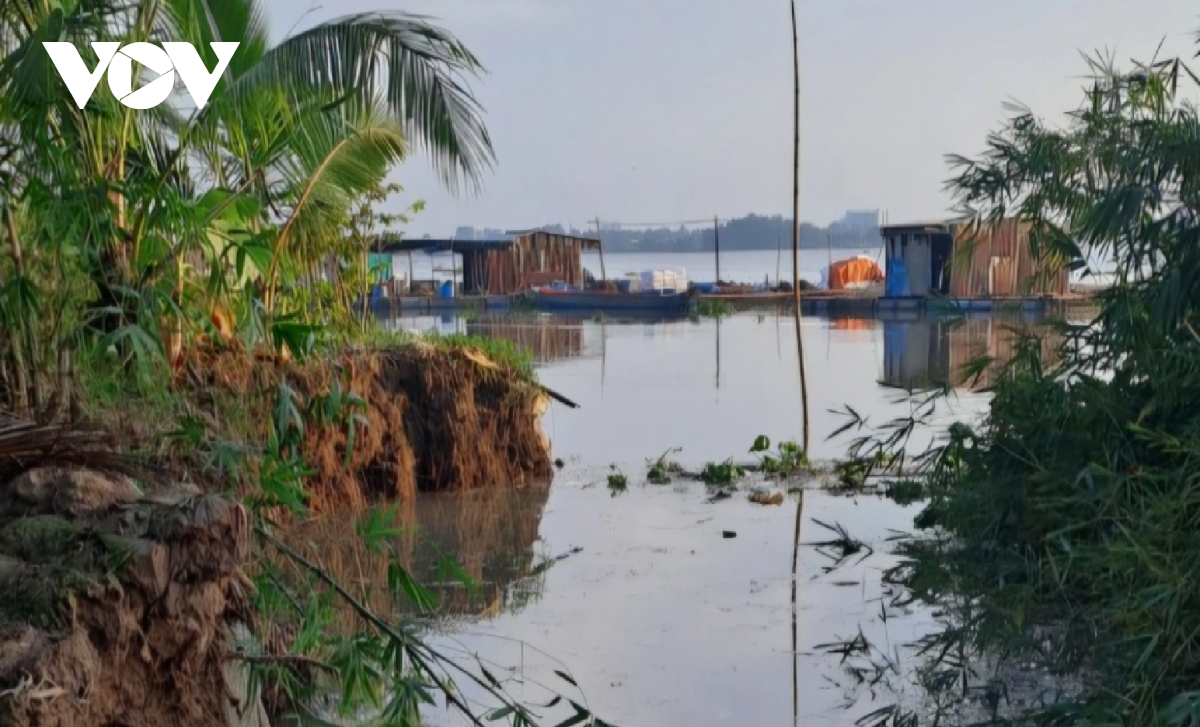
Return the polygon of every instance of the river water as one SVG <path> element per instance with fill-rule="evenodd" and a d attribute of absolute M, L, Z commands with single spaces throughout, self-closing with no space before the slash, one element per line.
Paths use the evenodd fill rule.
<path fill-rule="evenodd" d="M 439 644 L 485 662 L 513 694 L 533 702 L 549 702 L 548 686 L 583 701 L 603 719 L 624 726 L 848 724 L 876 709 L 909 698 L 899 692 L 858 688 L 841 663 L 819 647 L 860 633 L 904 670 L 916 663 L 908 644 L 932 627 L 925 610 L 891 611 L 880 575 L 895 562 L 888 545 L 897 531 L 910 531 L 915 510 L 872 496 L 849 498 L 811 489 L 804 492 L 800 522 L 795 612 L 792 603 L 792 563 L 800 496 L 791 492 L 782 506 L 756 506 L 743 494 L 712 504 L 703 484 L 678 480 L 666 486 L 645 483 L 647 461 L 676 448 L 672 457 L 691 469 L 728 458 L 750 462 L 749 447 L 759 434 L 773 441 L 800 440 L 803 423 L 793 318 L 788 311 L 767 310 L 725 317 L 657 321 L 572 318 L 533 313 L 422 316 L 386 321 L 390 326 L 422 331 L 461 332 L 506 338 L 532 348 L 542 383 L 581 405 L 575 410 L 555 403 L 543 421 L 563 468 L 549 487 L 471 495 L 422 497 L 416 520 L 444 552 L 457 553 L 484 582 L 482 601 L 457 601 Z M 1011 328 L 1036 322 L 1002 317 L 881 319 L 802 318 L 814 459 L 840 458 L 856 432 L 830 437 L 846 420 L 838 411 L 849 407 L 876 424 L 912 415 L 914 404 L 906 389 L 952 380 L 960 367 L 978 355 L 1008 356 Z M 951 420 L 977 418 L 987 404 L 987 396 L 960 385 L 909 447 L 919 451 Z M 839 565 L 812 544 L 832 537 L 818 522 L 841 525 L 868 548 Z M 610 493 L 606 477 L 618 471 L 629 478 L 626 492 Z M 560 705 L 547 711 L 550 725 L 572 714 Z M 429 715 L 431 725 L 461 723 L 440 711 Z M 571 674 L 582 695 L 556 675 L 556 669 Z"/>

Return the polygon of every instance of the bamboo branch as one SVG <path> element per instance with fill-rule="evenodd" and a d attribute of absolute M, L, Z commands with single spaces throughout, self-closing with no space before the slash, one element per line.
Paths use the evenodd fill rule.
<path fill-rule="evenodd" d="M 428 662 L 416 652 L 412 639 L 406 635 L 402 634 L 364 605 L 351 594 L 326 571 L 283 542 L 260 525 L 255 527 L 255 531 L 270 544 L 294 562 L 303 567 L 329 586 L 365 621 L 403 646 L 408 654 L 427 676 L 435 682 L 448 701 L 477 727 L 486 727 L 461 700 L 453 694 L 450 686 L 443 683 Z M 445 663 L 463 673 L 509 706 L 517 707 L 493 688 L 451 660 L 443 659 Z M 437 658 L 436 654 L 429 649 L 431 658 Z"/>

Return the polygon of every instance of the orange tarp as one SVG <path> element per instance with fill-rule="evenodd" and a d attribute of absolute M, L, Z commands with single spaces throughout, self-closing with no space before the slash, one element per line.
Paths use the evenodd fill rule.
<path fill-rule="evenodd" d="M 874 320 L 870 319 L 848 318 L 835 319 L 832 326 L 834 330 L 842 330 L 849 331 L 866 330 L 868 331 L 874 329 Z"/>
<path fill-rule="evenodd" d="M 866 257 L 861 256 L 832 263 L 829 269 L 829 290 L 838 290 L 859 287 L 863 287 L 871 283 L 884 281 L 884 274 L 876 262 Z"/>

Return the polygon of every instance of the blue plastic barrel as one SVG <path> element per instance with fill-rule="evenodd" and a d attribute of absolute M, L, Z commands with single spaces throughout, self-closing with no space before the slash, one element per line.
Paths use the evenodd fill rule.
<path fill-rule="evenodd" d="M 442 283 L 439 290 L 440 297 L 445 298 L 452 298 L 454 295 L 454 285 L 452 281 L 447 281 Z"/>

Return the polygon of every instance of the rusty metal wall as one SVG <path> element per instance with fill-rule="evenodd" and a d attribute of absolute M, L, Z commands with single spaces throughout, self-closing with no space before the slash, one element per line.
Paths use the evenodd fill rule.
<path fill-rule="evenodd" d="M 978 228 L 962 225 L 954 230 L 954 245 L 951 257 L 951 296 L 958 298 L 1001 298 L 1051 295 L 1064 296 L 1070 293 L 1069 270 L 1064 266 L 1056 270 L 1033 256 L 1030 246 L 1028 223 L 1019 224 L 1015 219 L 1008 219 L 997 224 Z"/>
<path fill-rule="evenodd" d="M 469 294 L 506 295 L 520 291 L 534 281 L 544 282 L 547 276 L 577 286 L 583 284 L 583 272 L 581 255 L 583 244 L 579 238 L 542 232 L 535 232 L 515 237 L 511 246 L 501 249 L 464 253 L 464 276 Z"/>

